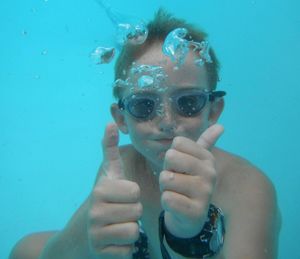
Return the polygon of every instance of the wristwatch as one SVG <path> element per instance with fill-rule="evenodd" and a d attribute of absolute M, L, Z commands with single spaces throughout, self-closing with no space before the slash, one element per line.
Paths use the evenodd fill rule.
<path fill-rule="evenodd" d="M 161 247 L 161 251 L 164 259 L 169 259 L 170 257 L 163 243 L 164 236 L 169 247 L 177 253 L 182 255 L 186 257 L 207 258 L 212 256 L 219 252 L 219 251 L 223 245 L 224 241 L 225 234 L 224 217 L 222 210 L 210 203 L 207 219 L 200 233 L 193 237 L 189 238 L 180 238 L 173 235 L 168 231 L 165 225 L 164 220 L 164 211 L 161 212 L 159 219 L 159 231 Z"/>

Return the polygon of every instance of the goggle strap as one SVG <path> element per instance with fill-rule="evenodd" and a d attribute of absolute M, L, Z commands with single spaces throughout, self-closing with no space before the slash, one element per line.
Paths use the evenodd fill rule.
<path fill-rule="evenodd" d="M 120 110 L 124 110 L 125 109 L 123 100 L 121 99 L 119 99 L 118 104 L 118 106 Z"/>
<path fill-rule="evenodd" d="M 209 96 L 209 101 L 213 102 L 214 101 L 216 100 L 214 99 L 220 98 L 226 95 L 226 92 L 224 91 L 214 91 L 210 93 Z"/>

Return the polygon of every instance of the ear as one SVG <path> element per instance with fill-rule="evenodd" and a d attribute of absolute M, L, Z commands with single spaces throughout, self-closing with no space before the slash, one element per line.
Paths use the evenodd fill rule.
<path fill-rule="evenodd" d="M 123 112 L 123 111 L 119 109 L 118 105 L 115 103 L 113 103 L 110 108 L 111 114 L 115 121 L 120 131 L 125 134 L 128 134 L 128 129 Z"/>
<path fill-rule="evenodd" d="M 224 98 L 220 98 L 211 103 L 209 118 L 209 121 L 211 125 L 215 123 L 216 123 L 220 116 L 224 108 Z"/>

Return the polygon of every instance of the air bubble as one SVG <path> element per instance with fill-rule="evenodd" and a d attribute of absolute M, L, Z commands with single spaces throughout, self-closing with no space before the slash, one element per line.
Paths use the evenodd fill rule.
<path fill-rule="evenodd" d="M 48 53 L 48 51 L 47 50 L 43 50 L 41 53 L 41 55 L 47 55 Z"/>
<path fill-rule="evenodd" d="M 106 64 L 111 62 L 115 54 L 115 49 L 113 48 L 101 47 L 97 47 L 90 55 L 92 60 L 97 64 Z"/>
<path fill-rule="evenodd" d="M 152 84 L 153 86 L 154 80 L 151 76 L 145 75 L 144 75 L 142 76 L 138 79 L 138 87 L 142 88 L 146 87 L 150 87 Z"/>
<path fill-rule="evenodd" d="M 184 38 L 187 34 L 187 30 L 184 28 L 177 28 L 169 33 L 166 38 L 163 45 L 162 50 L 164 54 L 170 58 L 172 62 L 176 63 L 177 66 L 181 66 L 185 61 L 187 55 L 189 51 L 189 42 L 185 39 Z"/>
<path fill-rule="evenodd" d="M 199 66 L 203 66 L 205 63 L 212 63 L 212 61 L 211 57 L 209 53 L 210 47 L 208 41 L 201 41 L 200 43 L 198 42 L 191 41 L 190 44 L 194 49 L 193 50 L 194 52 L 198 52 L 199 58 L 196 58 L 194 61 L 195 65 Z"/>
<path fill-rule="evenodd" d="M 139 18 L 134 16 L 130 16 L 120 13 L 111 7 L 106 1 L 102 0 L 96 0 L 99 4 L 105 11 L 107 15 L 113 24 L 116 28 L 117 43 L 121 45 L 130 44 L 135 45 L 139 45 L 145 42 L 148 35 L 148 30 L 146 24 L 143 20 Z"/>

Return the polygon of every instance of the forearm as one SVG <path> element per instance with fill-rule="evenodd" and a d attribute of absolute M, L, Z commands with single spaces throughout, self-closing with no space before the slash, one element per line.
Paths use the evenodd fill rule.
<path fill-rule="evenodd" d="M 78 210 L 67 225 L 63 230 L 58 232 L 49 239 L 44 248 L 41 254 L 40 259 L 87 259 L 92 258 L 90 254 L 89 244 L 88 243 L 86 217 L 88 202 L 87 204 L 87 200 Z"/>

